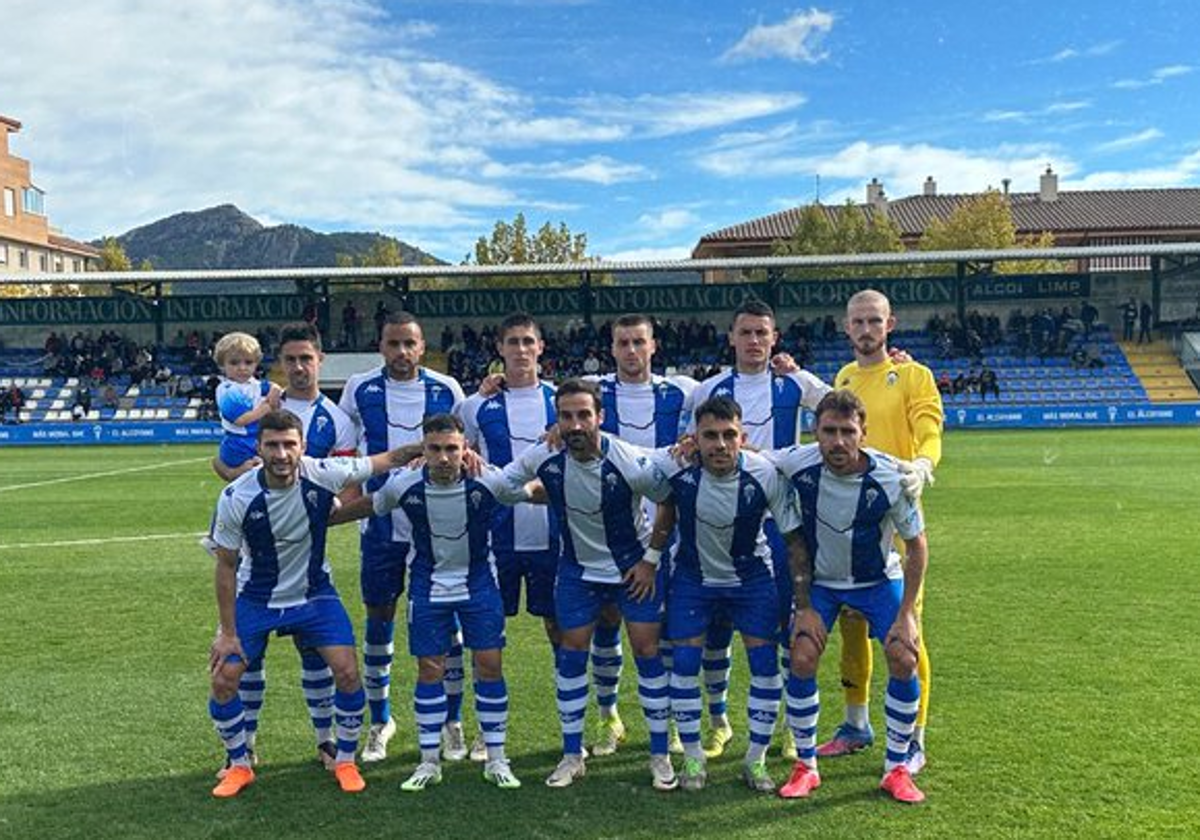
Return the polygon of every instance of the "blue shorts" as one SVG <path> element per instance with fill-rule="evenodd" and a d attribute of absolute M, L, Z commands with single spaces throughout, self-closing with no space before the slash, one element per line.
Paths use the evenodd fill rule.
<path fill-rule="evenodd" d="M 676 641 L 701 637 L 712 622 L 720 616 L 725 616 L 741 635 L 772 641 L 778 639 L 780 630 L 777 607 L 776 589 L 773 579 L 764 575 L 734 586 L 705 586 L 687 574 L 675 576 L 672 582 L 671 596 L 667 603 L 667 638 Z"/>
<path fill-rule="evenodd" d="M 360 549 L 361 557 L 360 584 L 363 603 L 369 607 L 387 606 L 396 602 L 405 590 L 405 577 L 410 543 L 379 540 L 368 530 L 360 535 Z"/>
<path fill-rule="evenodd" d="M 226 432 L 221 441 L 218 453 L 220 460 L 228 467 L 234 468 L 242 465 L 248 460 L 257 456 L 255 437 L 247 435 L 239 436 Z"/>
<path fill-rule="evenodd" d="M 882 640 L 895 622 L 903 593 L 903 581 L 899 579 L 893 580 L 889 579 L 868 587 L 852 589 L 836 589 L 816 584 L 811 587 L 811 603 L 822 619 L 827 629 L 831 629 L 842 607 L 848 607 L 861 613 L 867 619 L 870 637 Z"/>
<path fill-rule="evenodd" d="M 501 649 L 505 647 L 505 619 L 499 593 L 493 588 L 485 592 L 472 595 L 469 599 L 445 603 L 433 603 L 426 600 L 409 600 L 408 613 L 409 654 L 416 657 L 443 656 L 449 649 L 454 631 L 461 627 L 464 645 L 474 651 Z"/>
<path fill-rule="evenodd" d="M 656 623 L 662 621 L 663 609 L 663 593 L 656 588 L 654 596 L 641 601 L 635 601 L 629 596 L 628 585 L 624 583 L 609 584 L 585 581 L 577 573 L 558 575 L 555 591 L 556 619 L 561 630 L 568 630 L 594 623 L 598 620 L 602 608 L 608 604 L 616 604 L 626 622 Z"/>
<path fill-rule="evenodd" d="M 512 617 L 519 613 L 522 583 L 524 581 L 526 610 L 529 614 L 544 618 L 553 618 L 555 614 L 555 583 L 559 559 L 557 553 L 549 551 L 532 551 L 528 552 L 496 552 L 496 564 L 504 614 Z"/>
<path fill-rule="evenodd" d="M 300 605 L 281 609 L 268 607 L 239 597 L 236 604 L 236 618 L 237 630 L 248 664 L 263 657 L 269 635 L 273 631 L 279 636 L 292 635 L 298 647 L 314 649 L 331 646 L 355 646 L 355 638 L 351 621 L 339 598 L 334 595 L 315 598 Z"/>

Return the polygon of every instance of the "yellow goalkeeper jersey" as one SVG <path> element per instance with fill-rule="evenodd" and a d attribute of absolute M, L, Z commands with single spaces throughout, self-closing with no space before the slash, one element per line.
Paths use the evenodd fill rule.
<path fill-rule="evenodd" d="M 942 455 L 943 404 L 931 369 L 915 362 L 895 363 L 890 358 L 879 364 L 864 368 L 854 361 L 846 365 L 835 376 L 835 388 L 849 388 L 864 402 L 867 412 L 866 444 L 905 460 L 911 460 L 919 456 L 927 458 L 936 468 Z"/>

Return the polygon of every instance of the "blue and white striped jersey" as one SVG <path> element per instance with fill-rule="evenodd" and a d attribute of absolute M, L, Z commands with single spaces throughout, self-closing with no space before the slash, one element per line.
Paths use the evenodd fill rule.
<path fill-rule="evenodd" d="M 550 507 L 561 528 L 563 571 L 597 583 L 621 583 L 623 573 L 643 558 L 652 526 L 646 519 L 641 504 L 643 496 L 660 502 L 667 491 L 661 485 L 648 458 L 649 452 L 602 433 L 600 457 L 586 462 L 577 461 L 564 450 L 552 451 L 543 443 L 529 449 L 505 468 L 504 473 L 512 487 L 520 486 L 535 478 L 540 479 L 546 490 Z"/>
<path fill-rule="evenodd" d="M 334 497 L 348 485 L 363 482 L 373 474 L 369 458 L 316 459 L 301 457 L 297 482 L 287 489 L 268 489 L 262 467 L 249 470 L 227 486 L 220 494 L 210 536 L 217 546 L 239 552 L 238 596 L 274 609 L 299 605 L 313 598 L 336 596 L 325 552 L 326 534 Z"/>
<path fill-rule="evenodd" d="M 322 458 L 334 455 L 347 455 L 355 452 L 357 442 L 354 424 L 346 414 L 332 401 L 319 394 L 315 400 L 310 401 L 284 396 L 281 402 L 281 408 L 286 409 L 301 419 L 305 430 L 305 454 L 311 457 Z"/>
<path fill-rule="evenodd" d="M 800 528 L 800 518 L 790 486 L 766 458 L 751 452 L 741 452 L 736 470 L 725 476 L 716 476 L 697 465 L 681 467 L 667 453 L 656 453 L 651 460 L 660 481 L 668 485 L 677 510 L 678 541 L 674 557 L 673 574 L 688 576 L 706 586 L 735 586 L 752 579 L 772 576 L 771 554 L 762 527 L 768 513 L 774 516 L 783 534 Z"/>
<path fill-rule="evenodd" d="M 850 589 L 874 585 L 885 579 L 902 578 L 901 558 L 895 549 L 894 535 L 910 540 L 924 531 L 922 511 L 903 494 L 900 481 L 901 474 L 895 459 L 877 450 L 863 448 L 869 463 L 864 473 L 841 477 L 825 468 L 818 444 L 807 444 L 768 454 L 795 489 L 803 521 L 802 530 L 809 553 L 814 559 L 814 581 L 830 588 Z"/>
<path fill-rule="evenodd" d="M 394 511 L 403 514 L 410 523 L 413 549 L 409 556 L 409 597 L 436 603 L 466 600 L 483 589 L 496 587 L 495 563 L 489 543 L 489 524 L 497 507 L 529 499 L 526 490 L 512 488 L 497 468 L 487 468 L 478 478 L 466 477 L 451 485 L 440 485 L 430 481 L 427 469 L 395 471 L 373 496 L 374 511 L 381 515 Z"/>
<path fill-rule="evenodd" d="M 831 390 L 830 386 L 810 372 L 803 370 L 780 376 L 768 370 L 758 374 L 746 374 L 731 370 L 705 379 L 697 388 L 693 396 L 693 410 L 711 396 L 728 396 L 733 398 L 742 409 L 742 425 L 750 444 L 759 449 L 780 449 L 797 443 L 799 439 L 802 407 L 813 411 L 822 397 Z M 688 431 L 694 431 L 696 427 L 693 415 L 688 426 Z"/>
<path fill-rule="evenodd" d="M 693 408 L 691 397 L 698 383 L 689 377 L 683 376 L 666 377 L 654 374 L 648 383 L 631 383 L 621 381 L 615 372 L 595 378 L 600 388 L 603 413 L 602 430 L 632 444 L 648 448 L 666 447 L 674 444 L 689 422 Z"/>
<path fill-rule="evenodd" d="M 542 382 L 528 388 L 507 388 L 491 397 L 485 397 L 477 393 L 463 403 L 460 410 L 467 442 L 479 451 L 486 461 L 498 467 L 504 467 L 539 441 L 555 422 L 554 387 L 548 383 Z M 493 523 L 492 542 L 493 550 L 502 553 L 558 550 L 557 529 L 552 529 L 545 505 L 519 504 L 514 507 L 502 506 L 497 509 Z"/>
<path fill-rule="evenodd" d="M 419 442 L 422 437 L 421 425 L 426 416 L 439 413 L 453 413 L 464 399 L 461 388 L 455 380 L 443 374 L 422 367 L 411 381 L 400 381 L 389 378 L 384 367 L 351 376 L 345 385 L 339 405 L 355 424 L 358 437 L 358 452 L 362 455 L 374 455 L 408 444 Z M 371 533 L 379 541 L 409 542 L 408 522 L 398 512 L 389 517 L 371 517 L 363 522 L 362 531 Z M 367 484 L 366 489 L 372 491 L 383 485 L 384 477 L 379 475 Z"/>

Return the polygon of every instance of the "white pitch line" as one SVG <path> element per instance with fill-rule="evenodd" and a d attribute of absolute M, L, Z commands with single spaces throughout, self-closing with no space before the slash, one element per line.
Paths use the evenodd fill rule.
<path fill-rule="evenodd" d="M 50 548 L 99 545 L 126 542 L 134 542 L 188 538 L 199 538 L 204 536 L 204 532 L 187 532 L 183 533 L 139 535 L 104 538 L 83 539 L 43 542 L 0 544 L 0 550 L 11 549 L 15 550 L 39 548 Z"/>
<path fill-rule="evenodd" d="M 90 473 L 16 485 L 0 486 L 0 493 L 29 489 L 57 484 L 101 478 L 138 472 L 165 468 L 173 466 L 211 460 L 211 457 L 204 457 L 165 462 L 104 472 Z"/>

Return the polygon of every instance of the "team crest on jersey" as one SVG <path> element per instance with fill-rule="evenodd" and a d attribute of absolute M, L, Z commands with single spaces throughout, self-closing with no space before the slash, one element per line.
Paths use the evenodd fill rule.
<path fill-rule="evenodd" d="M 776 390 L 781 391 L 785 388 L 785 380 L 781 378 L 775 378 L 774 383 Z"/>
<path fill-rule="evenodd" d="M 754 501 L 755 493 L 755 488 L 750 485 L 746 485 L 743 489 L 742 493 L 743 497 L 743 501 L 745 505 L 749 505 Z"/>
<path fill-rule="evenodd" d="M 889 371 L 886 377 L 886 383 L 888 387 L 894 386 L 898 381 L 899 377 L 897 371 Z"/>
<path fill-rule="evenodd" d="M 478 490 L 473 490 L 469 496 L 469 503 L 471 507 L 477 509 L 480 507 L 482 500 L 482 493 Z"/>
<path fill-rule="evenodd" d="M 605 476 L 605 481 L 609 488 L 615 488 L 618 483 L 618 476 L 614 473 L 610 473 Z"/>
<path fill-rule="evenodd" d="M 326 426 L 328 425 L 329 421 L 327 417 L 323 415 L 318 415 L 315 419 L 315 424 L 318 431 L 323 431 Z"/>
<path fill-rule="evenodd" d="M 310 490 L 305 493 L 305 499 L 308 507 L 313 508 L 317 507 L 318 495 L 316 490 Z"/>
<path fill-rule="evenodd" d="M 442 390 L 442 386 L 436 384 L 432 384 L 430 389 L 432 394 L 435 398 L 439 396 Z"/>
<path fill-rule="evenodd" d="M 869 488 L 864 495 L 868 506 L 874 506 L 875 503 L 879 495 L 879 491 L 874 488 Z"/>

